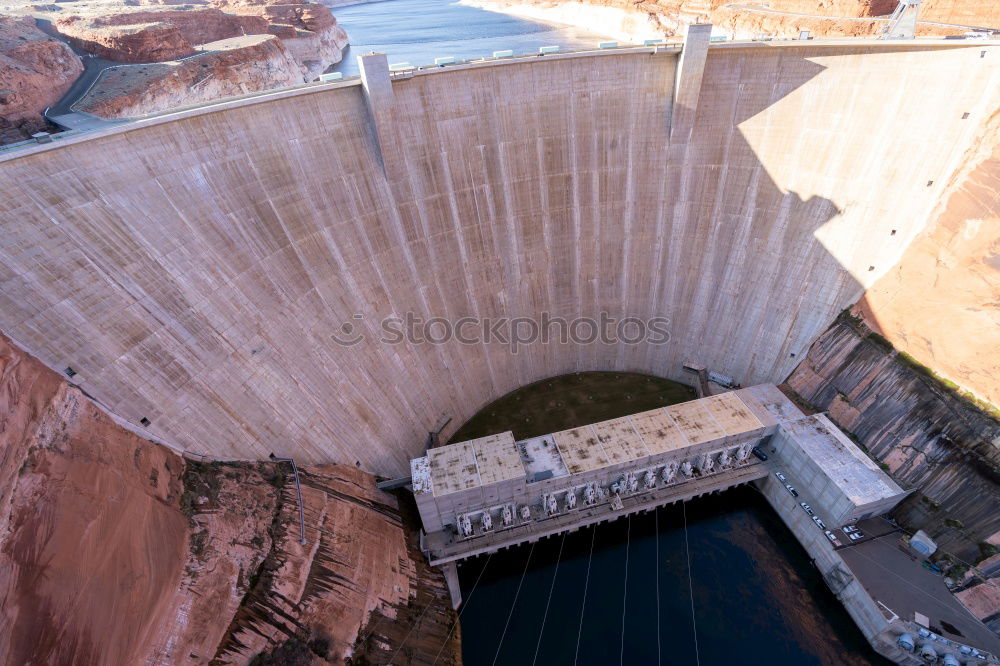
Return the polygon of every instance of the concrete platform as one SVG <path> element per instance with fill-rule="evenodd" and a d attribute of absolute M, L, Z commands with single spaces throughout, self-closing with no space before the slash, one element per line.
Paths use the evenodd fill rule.
<path fill-rule="evenodd" d="M 436 566 L 537 540 L 567 531 L 573 531 L 594 524 L 615 520 L 630 514 L 650 510 L 670 503 L 689 500 L 698 496 L 720 491 L 766 477 L 769 469 L 754 459 L 744 466 L 622 498 L 622 508 L 614 511 L 608 503 L 566 512 L 527 524 L 465 540 L 457 541 L 440 531 L 426 536 L 423 543 L 431 564 Z"/>
<path fill-rule="evenodd" d="M 1000 638 L 969 612 L 946 587 L 942 577 L 923 567 L 921 561 L 906 544 L 906 537 L 901 533 L 896 532 L 839 549 L 838 553 L 869 594 L 904 619 L 913 620 L 917 612 L 928 618 L 931 630 L 952 640 L 970 645 L 1000 655 Z"/>

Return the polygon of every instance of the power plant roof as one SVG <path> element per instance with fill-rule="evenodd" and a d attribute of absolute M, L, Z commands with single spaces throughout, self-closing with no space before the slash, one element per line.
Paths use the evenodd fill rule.
<path fill-rule="evenodd" d="M 431 489 L 435 497 L 527 476 L 530 470 L 532 479 L 583 473 L 656 455 L 731 436 L 739 436 L 765 427 L 738 392 L 730 392 L 566 430 L 524 441 L 521 448 L 509 432 L 430 449 L 427 456 L 413 461 L 414 490 L 421 493 Z"/>
<path fill-rule="evenodd" d="M 869 458 L 863 453 L 823 414 L 818 414 L 783 423 L 780 427 L 792 437 L 795 442 L 819 467 L 841 492 L 857 506 L 862 506 L 901 494 L 903 490 Z"/>
<path fill-rule="evenodd" d="M 428 451 L 429 469 L 434 496 L 439 496 L 524 476 L 525 472 L 512 433 L 508 431 L 503 433 L 440 447 L 434 448 Z"/>
<path fill-rule="evenodd" d="M 591 425 L 554 433 L 553 436 L 558 450 L 570 473 L 575 474 L 600 468 L 612 464 Z"/>

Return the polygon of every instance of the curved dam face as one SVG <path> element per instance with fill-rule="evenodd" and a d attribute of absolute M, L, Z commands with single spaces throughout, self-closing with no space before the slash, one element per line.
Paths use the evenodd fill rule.
<path fill-rule="evenodd" d="M 996 104 L 998 46 L 800 43 L 714 46 L 708 54 L 696 107 L 673 104 L 678 53 L 633 52 L 554 56 L 450 69 L 392 81 L 392 108 L 371 109 L 360 85 L 323 86 L 185 112 L 7 157 L 0 167 L 3 206 L 0 251 L 0 329 L 54 369 L 73 368 L 82 387 L 113 412 L 179 448 L 214 456 L 259 458 L 273 452 L 310 462 L 341 461 L 384 474 L 402 473 L 442 413 L 461 423 L 489 401 L 535 379 L 582 370 L 632 370 L 682 380 L 682 362 L 696 361 L 746 384 L 783 380 L 819 333 L 876 278 L 890 270 L 922 227 L 973 133 Z M 525 344 L 515 352 L 504 341 L 385 344 L 379 322 L 409 313 L 422 318 L 580 317 L 667 318 L 669 343 Z M 336 343 L 347 321 L 363 339 L 350 347 Z M 670 133 L 681 117 L 692 131 Z"/>

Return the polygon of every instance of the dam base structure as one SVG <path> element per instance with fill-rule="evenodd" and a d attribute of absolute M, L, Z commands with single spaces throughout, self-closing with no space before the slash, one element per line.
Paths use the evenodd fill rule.
<path fill-rule="evenodd" d="M 758 489 L 807 552 L 872 647 L 898 664 L 921 664 L 921 651 L 975 658 L 977 662 L 998 664 L 984 626 L 963 642 L 944 639 L 909 617 L 895 613 L 868 592 L 872 573 L 852 568 L 851 540 L 868 538 L 858 525 L 868 530 L 908 495 L 823 414 L 807 416 L 774 385 L 759 385 L 518 441 L 508 432 L 433 448 L 411 462 L 412 488 L 423 527 L 419 543 L 430 563 L 443 569 L 455 609 L 463 602 L 456 565 L 461 561 L 715 493 L 749 483 Z"/>

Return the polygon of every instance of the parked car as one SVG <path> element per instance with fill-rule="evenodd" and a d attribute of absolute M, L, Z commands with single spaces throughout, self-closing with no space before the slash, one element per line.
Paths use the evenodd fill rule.
<path fill-rule="evenodd" d="M 813 515 L 812 519 L 815 524 L 821 528 L 821 529 L 826 530 L 826 527 L 824 522 L 819 518 Z"/>
<path fill-rule="evenodd" d="M 796 489 L 792 486 L 786 483 L 785 486 L 788 491 L 795 497 L 798 497 L 798 493 Z"/>
<path fill-rule="evenodd" d="M 762 461 L 767 461 L 769 457 L 756 447 L 755 446 L 752 450 L 753 455 Z"/>
<path fill-rule="evenodd" d="M 849 525 L 842 528 L 845 533 L 849 533 L 859 531 L 857 527 L 850 525 Z"/>
<path fill-rule="evenodd" d="M 785 476 L 782 472 L 778 471 L 779 472 L 775 472 L 775 475 L 779 480 L 783 482 L 787 482 L 787 478 Z"/>
<path fill-rule="evenodd" d="M 861 540 L 864 536 L 862 533 L 858 532 L 850 532 L 852 533 L 848 533 L 848 537 L 853 541 Z"/>
<path fill-rule="evenodd" d="M 809 505 L 804 502 L 800 502 L 800 505 L 803 509 L 808 515 L 813 516 L 814 514 L 813 510 L 812 510 L 810 505 Z"/>
<path fill-rule="evenodd" d="M 827 530 L 823 532 L 827 537 L 833 544 L 837 546 L 841 545 L 841 543 L 832 532 Z"/>

